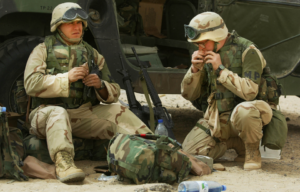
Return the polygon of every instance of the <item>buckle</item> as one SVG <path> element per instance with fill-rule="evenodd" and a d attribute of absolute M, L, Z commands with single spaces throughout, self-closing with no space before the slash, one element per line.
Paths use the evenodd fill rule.
<path fill-rule="evenodd" d="M 205 132 L 206 134 L 210 135 L 211 133 L 209 128 L 207 128 Z"/>
<path fill-rule="evenodd" d="M 116 158 L 110 157 L 110 162 L 114 165 L 118 165 L 118 160 L 114 159 Z"/>
<path fill-rule="evenodd" d="M 221 93 L 215 93 L 214 97 L 215 97 L 216 100 L 220 100 L 223 99 L 223 94 Z"/>

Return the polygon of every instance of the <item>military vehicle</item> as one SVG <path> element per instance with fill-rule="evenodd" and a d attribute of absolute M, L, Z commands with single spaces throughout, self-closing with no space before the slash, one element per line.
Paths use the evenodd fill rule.
<path fill-rule="evenodd" d="M 124 48 L 130 44 L 158 48 L 158 52 L 153 52 L 140 54 L 140 60 L 150 61 L 151 67 L 147 70 L 158 93 L 173 94 L 179 94 L 181 81 L 190 64 L 190 56 L 197 47 L 186 41 L 183 25 L 188 23 L 196 14 L 206 11 L 214 11 L 220 14 L 224 19 L 229 31 L 236 30 L 238 34 L 254 42 L 263 53 L 271 70 L 280 80 L 283 85 L 285 94 L 292 95 L 300 95 L 300 91 L 298 87 L 300 74 L 299 60 L 300 44 L 300 25 L 298 20 L 300 1 L 296 0 L 142 0 L 142 2 L 138 0 L 68 0 L 68 2 L 76 2 L 89 13 L 88 28 L 83 39 L 96 48 L 105 58 L 115 81 L 124 88 L 121 75 L 117 73 L 117 69 L 121 69 L 120 56 L 129 72 L 136 92 L 142 92 L 139 76 L 139 69 L 132 59 L 132 54 L 124 52 Z M 8 111 L 16 111 L 16 102 L 15 95 L 18 80 L 22 80 L 27 59 L 34 47 L 41 42 L 45 36 L 50 35 L 50 21 L 53 8 L 65 0 L 0 0 L 0 104 L 8 107 Z M 142 23 L 137 9 L 141 6 L 141 2 L 159 5 L 161 13 L 148 11 L 146 15 L 150 17 L 147 22 L 154 23 L 153 15 L 161 14 L 161 25 L 160 34 L 144 35 Z M 122 25 L 130 23 L 127 33 L 122 30 Z M 126 16 L 126 10 L 128 10 L 130 21 Z"/>

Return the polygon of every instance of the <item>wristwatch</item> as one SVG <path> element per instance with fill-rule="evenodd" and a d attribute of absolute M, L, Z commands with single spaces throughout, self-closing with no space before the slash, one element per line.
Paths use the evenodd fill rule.
<path fill-rule="evenodd" d="M 101 87 L 100 88 L 96 88 L 96 90 L 101 90 L 105 88 L 106 86 L 104 80 L 101 80 Z"/>
<path fill-rule="evenodd" d="M 219 76 L 221 71 L 226 68 L 225 67 L 225 66 L 221 64 L 217 69 L 216 72 L 217 76 Z"/>

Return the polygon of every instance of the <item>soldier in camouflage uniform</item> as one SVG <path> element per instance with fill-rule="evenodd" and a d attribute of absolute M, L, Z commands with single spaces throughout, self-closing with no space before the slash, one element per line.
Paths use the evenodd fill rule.
<path fill-rule="evenodd" d="M 267 64 L 261 53 L 252 42 L 239 36 L 235 31 L 228 33 L 228 30 L 223 20 L 218 14 L 211 12 L 205 12 L 196 16 L 190 21 L 189 25 L 185 25 L 185 31 L 189 42 L 193 43 L 199 47 L 199 50 L 195 51 L 192 56 L 192 64 L 185 76 L 181 85 L 181 93 L 184 98 L 191 101 L 195 101 L 207 94 L 208 107 L 203 118 L 198 121 L 196 125 L 187 136 L 183 143 L 183 150 L 195 155 L 205 155 L 216 159 L 222 156 L 227 149 L 235 149 L 238 154 L 236 161 L 243 161 L 245 170 L 261 169 L 261 158 L 259 150 L 259 143 L 262 137 L 262 130 L 263 126 L 269 123 L 272 117 L 272 111 L 270 105 L 264 101 L 260 100 L 255 100 L 259 90 L 259 85 L 263 69 Z"/>
<path fill-rule="evenodd" d="M 40 44 L 34 49 L 29 58 L 26 67 L 24 77 L 24 81 L 26 93 L 32 97 L 32 111 L 29 117 L 31 124 L 30 133 L 36 135 L 38 138 L 47 140 L 50 157 L 55 164 L 57 177 L 61 182 L 82 181 L 85 177 L 85 173 L 76 167 L 73 160 L 74 154 L 74 147 L 72 141 L 72 135 L 80 138 L 91 139 L 110 139 L 117 133 L 133 134 L 144 133 L 152 133 L 147 126 L 125 107 L 112 103 L 117 102 L 120 94 L 120 86 L 110 78 L 110 73 L 104 58 L 92 47 L 82 40 L 83 31 L 87 26 L 88 15 L 77 3 L 64 3 L 59 5 L 53 10 L 51 24 L 51 31 L 54 35 L 45 38 L 45 42 Z M 105 103 L 105 105 L 99 103 L 101 102 Z"/>

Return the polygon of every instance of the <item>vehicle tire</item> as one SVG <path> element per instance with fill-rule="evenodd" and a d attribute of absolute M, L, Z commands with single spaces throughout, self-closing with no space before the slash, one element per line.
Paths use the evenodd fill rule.
<path fill-rule="evenodd" d="M 30 54 L 36 45 L 44 41 L 42 37 L 34 36 L 21 36 L 23 37 L 18 37 L 10 39 L 4 42 L 0 46 L 0 105 L 7 107 L 7 111 L 17 112 L 15 105 L 14 92 L 13 90 L 16 88 L 16 81 L 23 80 L 24 72 L 27 61 Z"/>

